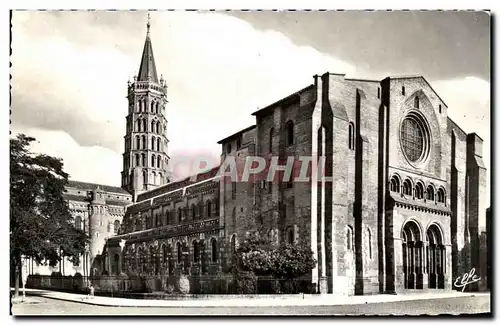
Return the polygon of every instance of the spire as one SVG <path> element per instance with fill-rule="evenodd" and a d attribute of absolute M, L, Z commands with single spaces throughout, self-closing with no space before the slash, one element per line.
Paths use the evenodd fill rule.
<path fill-rule="evenodd" d="M 147 31 L 143 52 L 139 72 L 138 76 L 137 81 L 149 81 L 153 82 L 158 83 L 157 71 L 154 58 L 150 36 L 150 16 L 148 12 Z"/>

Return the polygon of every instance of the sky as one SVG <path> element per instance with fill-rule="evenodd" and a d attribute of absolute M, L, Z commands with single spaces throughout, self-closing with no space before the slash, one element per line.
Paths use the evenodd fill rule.
<path fill-rule="evenodd" d="M 490 177 L 490 15 L 478 12 L 256 12 L 151 12 L 151 37 L 158 74 L 162 74 L 168 86 L 168 104 L 167 109 L 169 148 L 172 166 L 178 166 L 177 161 L 198 156 L 212 157 L 213 164 L 218 163 L 220 155 L 218 140 L 255 123 L 252 113 L 312 83 L 313 75 L 328 72 L 345 73 L 346 77 L 380 79 L 393 75 L 423 75 L 449 107 L 449 116 L 467 132 L 476 132 L 484 140 L 483 157 L 488 170 L 488 185 Z M 24 12 L 13 12 L 12 25 L 12 104 L 11 133 L 24 133 L 37 138 L 33 150 L 62 158 L 71 179 L 120 186 L 125 129 L 127 81 L 137 74 L 145 38 L 147 15 L 144 11 L 128 12 Z M 189 167 L 174 167 L 174 177 L 189 176 Z"/>

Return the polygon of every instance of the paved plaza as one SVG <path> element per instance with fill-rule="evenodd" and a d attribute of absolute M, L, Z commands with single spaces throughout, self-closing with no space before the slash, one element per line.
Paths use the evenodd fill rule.
<path fill-rule="evenodd" d="M 349 297 L 344 297 L 343 303 L 335 302 L 332 297 L 312 297 L 280 299 L 249 299 L 239 298 L 223 300 L 218 299 L 206 300 L 141 300 L 117 298 L 97 297 L 93 299 L 86 299 L 81 295 L 68 294 L 45 291 L 28 292 L 24 302 L 18 297 L 13 303 L 12 314 L 16 316 L 29 315 L 92 315 L 109 316 L 126 315 L 133 316 L 156 315 L 192 315 L 196 316 L 213 315 L 426 315 L 446 314 L 450 315 L 490 313 L 490 293 L 469 294 L 449 293 L 448 296 L 441 294 L 412 294 L 395 296 Z M 125 305 L 125 301 L 130 301 L 129 306 Z M 116 306 L 121 301 L 121 306 Z M 137 304 L 132 307 L 131 303 Z"/>

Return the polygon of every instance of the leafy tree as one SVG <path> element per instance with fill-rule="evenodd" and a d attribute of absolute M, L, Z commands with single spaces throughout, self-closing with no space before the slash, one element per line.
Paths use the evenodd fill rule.
<path fill-rule="evenodd" d="M 65 187 L 68 181 L 68 175 L 63 170 L 63 163 L 61 159 L 42 154 L 35 154 L 30 151 L 30 144 L 36 139 L 19 133 L 16 138 L 10 138 L 10 251 L 11 269 L 15 274 L 15 295 L 19 295 L 19 277 L 22 265 L 21 256 L 32 258 L 39 263 L 48 263 L 54 267 L 63 257 L 68 257 L 71 262 L 77 262 L 84 251 L 89 238 L 83 231 L 74 227 L 73 219 L 63 195 Z"/>

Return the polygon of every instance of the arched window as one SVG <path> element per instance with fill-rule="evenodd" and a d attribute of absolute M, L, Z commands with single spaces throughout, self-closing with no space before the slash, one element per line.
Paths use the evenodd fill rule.
<path fill-rule="evenodd" d="M 117 236 L 119 234 L 120 224 L 121 223 L 117 220 L 115 220 L 114 223 L 114 232 Z"/>
<path fill-rule="evenodd" d="M 204 211 L 203 207 L 202 202 L 199 202 L 198 205 L 198 216 L 199 218 L 203 218 L 204 216 Z"/>
<path fill-rule="evenodd" d="M 443 188 L 439 188 L 437 192 L 437 202 L 440 203 L 444 203 L 445 201 L 445 192 Z"/>
<path fill-rule="evenodd" d="M 236 207 L 234 207 L 232 211 L 232 222 L 233 228 L 236 228 Z"/>
<path fill-rule="evenodd" d="M 177 219 L 179 223 L 182 221 L 182 209 L 179 207 L 177 211 Z"/>
<path fill-rule="evenodd" d="M 153 153 L 151 163 L 151 167 L 155 167 L 156 157 Z"/>
<path fill-rule="evenodd" d="M 233 256 L 236 252 L 236 234 L 233 234 L 231 237 L 230 245 L 231 249 L 231 253 Z"/>
<path fill-rule="evenodd" d="M 141 166 L 144 166 L 145 168 L 146 164 L 146 160 L 145 155 L 144 153 L 140 155 L 142 156 L 141 159 L 142 157 L 141 161 L 142 159 Z"/>
<path fill-rule="evenodd" d="M 161 142 L 160 138 L 157 138 L 157 151 L 161 151 Z"/>
<path fill-rule="evenodd" d="M 346 246 L 348 251 L 352 251 L 353 249 L 353 232 L 351 227 L 349 226 L 347 226 L 346 237 Z"/>
<path fill-rule="evenodd" d="M 145 135 L 142 135 L 142 149 L 147 149 L 146 146 L 147 148 L 147 144 Z"/>
<path fill-rule="evenodd" d="M 182 249 L 180 241 L 179 243 L 178 241 L 176 246 L 177 250 L 177 263 L 180 263 L 182 259 Z"/>
<path fill-rule="evenodd" d="M 274 134 L 274 128 L 272 128 L 270 129 L 269 140 L 269 152 L 272 153 L 273 140 Z"/>
<path fill-rule="evenodd" d="M 368 243 L 369 257 L 371 260 L 372 256 L 372 237 L 370 229 L 367 229 Z"/>
<path fill-rule="evenodd" d="M 424 195 L 424 189 L 422 183 L 418 182 L 415 187 L 415 198 L 419 199 L 423 199 Z"/>
<path fill-rule="evenodd" d="M 140 132 L 140 121 L 139 119 L 135 121 L 135 130 L 136 132 Z"/>
<path fill-rule="evenodd" d="M 166 245 L 164 243 L 162 246 L 163 259 L 163 263 L 165 263 L 165 265 L 168 261 L 168 250 Z"/>
<path fill-rule="evenodd" d="M 144 184 L 148 184 L 148 175 L 145 169 L 143 172 L 143 180 Z"/>
<path fill-rule="evenodd" d="M 419 107 L 419 97 L 417 96 L 415 96 L 414 101 L 414 107 L 418 109 Z"/>
<path fill-rule="evenodd" d="M 159 120 L 156 124 L 156 133 L 160 134 L 161 133 L 160 129 L 161 131 L 161 126 Z"/>
<path fill-rule="evenodd" d="M 294 125 L 292 121 L 288 121 L 285 126 L 286 136 L 286 144 L 289 146 L 294 144 Z"/>
<path fill-rule="evenodd" d="M 429 185 L 427 188 L 426 195 L 426 199 L 432 201 L 436 200 L 435 199 L 435 195 L 433 186 Z"/>
<path fill-rule="evenodd" d="M 155 105 L 154 101 L 152 101 L 151 104 L 151 113 L 154 113 Z"/>
<path fill-rule="evenodd" d="M 403 183 L 403 194 L 411 196 L 412 194 L 412 185 L 410 180 L 406 179 Z"/>
<path fill-rule="evenodd" d="M 217 262 L 217 242 L 215 238 L 212 238 L 211 241 L 211 252 L 212 262 L 215 263 Z"/>
<path fill-rule="evenodd" d="M 211 217 L 212 215 L 212 205 L 211 201 L 207 201 L 207 217 Z"/>
<path fill-rule="evenodd" d="M 157 168 L 160 168 L 161 162 L 161 158 L 159 154 L 157 157 Z"/>
<path fill-rule="evenodd" d="M 145 119 L 143 119 L 142 122 L 143 126 L 142 124 L 142 132 L 147 132 L 147 124 Z"/>
<path fill-rule="evenodd" d="M 353 122 L 349 123 L 349 149 L 354 150 L 355 148 L 355 127 Z"/>
<path fill-rule="evenodd" d="M 159 114 L 159 102 L 157 102 L 156 105 L 156 114 Z"/>
<path fill-rule="evenodd" d="M 191 206 L 191 216 L 193 220 L 196 219 L 196 207 L 193 203 Z"/>
<path fill-rule="evenodd" d="M 136 145 L 135 149 L 140 149 L 140 137 L 138 136 L 135 137 L 136 141 Z"/>
<path fill-rule="evenodd" d="M 82 226 L 81 218 L 80 216 L 76 216 L 75 218 L 74 225 L 75 223 L 75 228 L 79 230 L 81 230 Z"/>
<path fill-rule="evenodd" d="M 395 192 L 399 193 L 400 191 L 400 182 L 398 177 L 394 175 L 395 176 L 392 176 L 390 183 L 390 190 L 391 192 Z"/>
<path fill-rule="evenodd" d="M 154 152 L 155 148 L 155 144 L 156 142 L 154 137 L 152 137 L 151 140 L 151 148 Z"/>
<path fill-rule="evenodd" d="M 154 132 L 155 128 L 155 122 L 153 121 L 151 121 L 151 127 L 150 132 Z"/>
<path fill-rule="evenodd" d="M 139 166 L 140 164 L 140 158 L 139 154 L 135 154 L 135 166 Z"/>
<path fill-rule="evenodd" d="M 194 263 L 198 263 L 199 261 L 200 249 L 199 244 L 195 239 L 192 243 L 193 247 L 193 261 Z"/>

